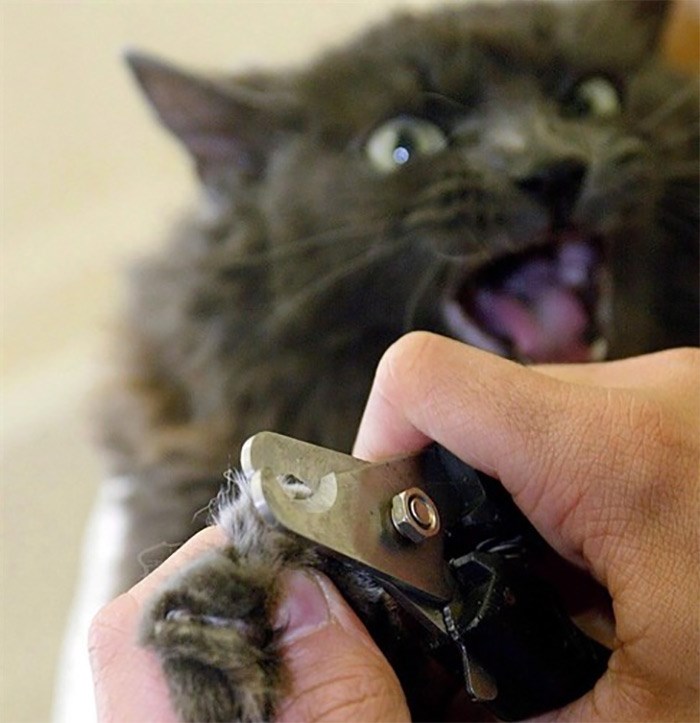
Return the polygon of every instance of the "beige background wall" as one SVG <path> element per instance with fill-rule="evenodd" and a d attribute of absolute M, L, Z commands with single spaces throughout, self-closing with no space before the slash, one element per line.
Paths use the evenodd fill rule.
<path fill-rule="evenodd" d="M 170 219 L 193 190 L 189 168 L 178 147 L 156 128 L 119 60 L 125 46 L 147 49 L 172 59 L 202 67 L 240 67 L 252 62 L 275 64 L 304 57 L 327 41 L 345 36 L 392 4 L 386 0 L 359 2 L 131 2 L 116 0 L 109 2 L 3 2 L 0 9 L 2 198 L 1 239 L 2 336 L 1 627 L 0 651 L 1 679 L 0 719 L 4 722 L 48 720 L 54 666 L 73 585 L 82 528 L 100 477 L 100 467 L 89 446 L 84 410 L 86 395 L 100 367 L 105 334 L 119 300 L 121 270 L 128 260 L 159 240 Z"/>
<path fill-rule="evenodd" d="M 390 0 L 335 2 L 329 0 L 194 2 L 119 0 L 108 2 L 0 1 L 0 88 L 3 96 L 0 129 L 1 229 L 2 430 L 1 515 L 0 721 L 7 723 L 48 720 L 55 661 L 74 580 L 82 528 L 100 477 L 99 463 L 90 450 L 84 411 L 86 395 L 105 361 L 101 356 L 110 321 L 119 302 L 121 269 L 128 260 L 158 241 L 170 219 L 193 190 L 189 169 L 179 149 L 154 126 L 120 61 L 121 49 L 130 46 L 151 50 L 171 59 L 204 67 L 239 67 L 252 62 L 276 64 L 305 57 L 315 48 L 346 35 L 395 4 Z M 690 61 L 682 48 L 673 55 L 697 68 L 697 22 L 686 18 L 679 26 L 685 35 L 692 28 Z M 696 12 L 697 0 L 684 5 Z"/>

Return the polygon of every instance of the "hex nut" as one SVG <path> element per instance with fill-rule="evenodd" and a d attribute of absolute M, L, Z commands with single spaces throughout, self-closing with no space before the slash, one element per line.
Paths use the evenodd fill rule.
<path fill-rule="evenodd" d="M 437 534 L 440 528 L 440 522 L 437 509 L 428 495 L 419 488 L 412 487 L 394 496 L 392 500 L 391 517 L 395 529 L 404 537 L 417 544 Z"/>

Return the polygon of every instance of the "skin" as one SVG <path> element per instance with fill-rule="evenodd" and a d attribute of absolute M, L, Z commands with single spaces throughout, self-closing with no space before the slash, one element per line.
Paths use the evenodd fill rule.
<path fill-rule="evenodd" d="M 700 350 L 674 350 L 617 362 L 529 368 L 427 333 L 411 333 L 392 346 L 381 360 L 358 435 L 354 454 L 371 460 L 419 449 L 434 439 L 469 463 L 499 478 L 540 532 L 559 553 L 608 590 L 615 618 L 609 669 L 589 694 L 563 709 L 541 718 L 556 721 L 697 720 L 700 715 L 698 684 L 700 678 L 698 608 L 700 585 L 697 521 L 700 517 Z M 294 690 L 279 712 L 279 720 L 410 720 L 396 678 L 356 618 L 327 579 L 320 574 L 290 573 L 279 616 L 289 622 L 283 644 Z M 174 570 L 207 548 L 224 542 L 221 532 L 211 528 L 194 537 L 155 572 L 101 611 L 91 630 L 91 654 L 99 713 L 101 721 L 175 720 L 155 656 L 135 643 L 137 623 L 145 602 Z"/>

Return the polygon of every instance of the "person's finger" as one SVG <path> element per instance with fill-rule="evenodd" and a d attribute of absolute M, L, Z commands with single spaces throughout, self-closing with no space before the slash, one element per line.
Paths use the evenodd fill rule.
<path fill-rule="evenodd" d="M 647 360 L 643 357 L 608 362 L 572 364 L 540 364 L 527 367 L 533 370 L 568 383 L 600 387 L 617 388 L 637 388 L 641 382 L 640 373 L 644 373 L 646 364 L 639 362 Z"/>
<path fill-rule="evenodd" d="M 170 704 L 167 685 L 158 659 L 152 651 L 138 645 L 136 630 L 142 609 L 134 598 L 126 593 L 116 599 L 95 618 L 90 633 L 90 659 L 92 668 L 97 716 L 100 723 L 127 723 L 138 720 L 157 721 L 161 723 L 174 723 L 179 720 Z"/>
<path fill-rule="evenodd" d="M 188 541 L 152 573 L 127 592 L 117 598 L 100 611 L 91 625 L 89 639 L 89 650 L 94 682 L 98 719 L 103 723 L 128 723 L 134 720 L 134 712 L 138 710 L 138 720 L 158 721 L 164 723 L 178 720 L 170 704 L 167 686 L 158 658 L 152 651 L 138 644 L 137 629 L 145 604 L 166 580 L 185 564 L 207 550 L 225 544 L 225 536 L 219 528 L 211 527 L 202 531 Z"/>
<path fill-rule="evenodd" d="M 688 372 L 697 376 L 700 371 L 700 355 L 696 349 L 685 348 L 666 350 L 641 356 L 605 362 L 578 364 L 548 364 L 534 365 L 529 368 L 566 382 L 609 388 L 631 389 L 647 391 L 662 387 L 665 393 L 673 385 L 687 386 Z M 663 374 L 659 374 L 659 369 L 663 369 Z"/>
<path fill-rule="evenodd" d="M 609 526 L 610 515 L 620 511 L 615 480 L 634 479 L 645 458 L 646 444 L 659 428 L 658 411 L 653 404 L 640 404 L 638 399 L 622 390 L 570 383 L 448 339 L 425 333 L 411 333 L 389 348 L 380 363 L 359 429 L 355 449 L 358 457 L 376 459 L 419 448 L 429 440 L 436 440 L 465 461 L 500 480 L 543 535 L 561 553 L 580 564 L 588 557 L 583 544 L 596 545 Z"/>
<path fill-rule="evenodd" d="M 368 721 L 409 721 L 410 717 L 400 685 L 395 674 L 359 620 L 326 577 L 318 573 L 295 571 L 284 579 L 283 600 L 278 616 L 278 622 L 284 629 L 281 641 L 284 657 L 290 677 L 290 693 L 280 708 L 277 718 L 281 721 L 346 720 Z"/>

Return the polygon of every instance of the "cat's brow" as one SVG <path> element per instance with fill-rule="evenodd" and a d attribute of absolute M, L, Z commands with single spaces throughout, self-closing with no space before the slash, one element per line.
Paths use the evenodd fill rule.
<path fill-rule="evenodd" d="M 448 118 L 453 115 L 463 115 L 467 109 L 466 105 L 450 97 L 438 92 L 430 91 L 422 93 L 422 98 L 426 107 L 431 114 L 435 113 Z"/>

